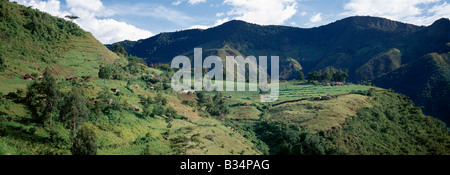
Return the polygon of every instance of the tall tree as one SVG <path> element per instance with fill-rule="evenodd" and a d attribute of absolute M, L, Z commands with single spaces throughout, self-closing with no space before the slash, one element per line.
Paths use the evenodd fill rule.
<path fill-rule="evenodd" d="M 95 133 L 95 131 L 92 125 L 86 123 L 86 124 L 83 125 L 77 133 L 76 138 L 75 136 L 71 150 L 71 151 L 73 155 L 96 155 L 97 153 L 97 146 L 96 141 L 97 137 Z"/>
<path fill-rule="evenodd" d="M 322 73 L 321 80 L 326 81 L 326 82 L 332 80 L 333 76 L 333 71 L 332 69 L 328 69 L 326 70 Z"/>
<path fill-rule="evenodd" d="M 77 128 L 78 125 L 87 120 L 88 120 L 89 116 L 89 110 L 86 105 L 86 101 L 83 98 L 78 88 L 74 87 L 69 94 L 68 98 L 66 99 L 61 111 L 60 115 L 63 120 L 73 132 L 73 136 L 75 136 L 75 132 Z"/>
<path fill-rule="evenodd" d="M 321 73 L 316 71 L 314 72 L 310 72 L 307 77 L 307 80 L 310 81 L 317 81 L 321 79 Z"/>
<path fill-rule="evenodd" d="M 298 76 L 298 80 L 302 81 L 303 80 L 305 79 L 304 73 L 301 71 L 300 71 Z"/>
<path fill-rule="evenodd" d="M 43 82 L 43 92 L 46 96 L 44 101 L 45 103 L 44 111 L 43 112 L 44 116 L 48 121 L 50 128 L 52 128 L 53 124 L 53 117 L 58 114 L 56 114 L 56 113 L 60 96 L 60 92 L 57 86 L 56 81 L 56 80 L 48 69 L 43 74 L 44 77 Z"/>
<path fill-rule="evenodd" d="M 196 95 L 198 99 L 197 100 L 198 105 L 201 106 L 202 106 L 208 103 L 209 102 L 210 102 L 207 97 L 205 91 L 199 91 L 195 93 L 197 94 Z"/>
<path fill-rule="evenodd" d="M 186 155 L 188 150 L 197 148 L 200 146 L 201 142 L 200 138 L 201 138 L 199 133 L 193 134 L 189 137 L 188 135 L 189 135 L 193 132 L 194 128 L 190 127 L 184 127 L 186 128 L 181 128 L 181 132 L 184 134 L 170 139 L 170 145 L 177 155 L 182 155 L 182 154 Z"/>
<path fill-rule="evenodd" d="M 27 104 L 32 112 L 34 120 L 39 123 L 41 123 L 44 127 L 47 123 L 52 129 L 54 119 L 58 112 L 58 104 L 60 97 L 60 92 L 56 84 L 56 80 L 50 72 L 49 70 L 44 73 L 44 78 L 42 82 L 35 81 L 31 84 L 27 86 L 27 93 L 26 100 Z"/>
<path fill-rule="evenodd" d="M 210 114 L 215 116 L 219 116 L 222 114 L 228 114 L 229 112 L 229 107 L 226 103 L 225 99 L 222 93 L 221 92 L 217 92 L 217 93 L 213 98 L 212 102 L 208 103 L 208 104 L 206 107 L 206 111 L 210 113 Z"/>

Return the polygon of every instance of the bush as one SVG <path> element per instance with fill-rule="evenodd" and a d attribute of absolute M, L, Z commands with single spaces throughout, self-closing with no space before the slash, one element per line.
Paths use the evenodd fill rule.
<path fill-rule="evenodd" d="M 165 110 L 164 106 L 161 105 L 161 104 L 157 104 L 153 107 L 152 112 L 151 116 L 152 114 L 152 116 L 159 115 L 157 116 L 162 116 L 166 114 L 166 110 Z"/>
<path fill-rule="evenodd" d="M 97 143 L 96 145 L 97 135 L 96 137 L 94 126 L 90 124 L 84 124 L 77 133 L 76 137 L 75 137 L 71 151 L 73 155 L 96 155 L 97 153 Z"/>
<path fill-rule="evenodd" d="M 6 98 L 11 99 L 15 99 L 20 97 L 20 95 L 16 92 L 11 92 L 7 94 L 6 97 Z"/>

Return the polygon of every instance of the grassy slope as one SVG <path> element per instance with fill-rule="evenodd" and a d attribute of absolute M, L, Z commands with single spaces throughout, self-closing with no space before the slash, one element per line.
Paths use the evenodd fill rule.
<path fill-rule="evenodd" d="M 141 105 L 137 103 L 139 100 L 138 95 L 156 96 L 156 92 L 142 88 L 131 91 L 126 88 L 127 81 L 108 81 L 98 80 L 97 75 L 100 65 L 114 63 L 127 64 L 127 60 L 111 52 L 89 33 L 85 33 L 81 36 L 65 35 L 61 39 L 54 42 L 34 40 L 32 32 L 22 26 L 28 23 L 28 17 L 20 14 L 29 11 L 54 19 L 48 15 L 13 3 L 1 1 L 2 12 L 11 11 L 13 17 L 2 20 L 2 25 L 8 25 L 10 20 L 24 22 L 15 26 L 20 35 L 12 34 L 8 36 L 18 40 L 1 40 L 1 54 L 6 61 L 7 68 L 4 72 L 0 72 L 0 91 L 4 94 L 15 91 L 19 88 L 25 90 L 27 85 L 33 82 L 22 78 L 26 73 L 35 73 L 41 76 L 47 66 L 55 76 L 61 80 L 57 82 L 61 88 L 62 92 L 69 92 L 71 82 L 63 81 L 64 77 L 71 76 L 90 76 L 94 79 L 86 84 L 90 88 L 86 88 L 87 95 L 91 98 L 96 96 L 104 87 L 111 88 L 118 88 L 124 93 L 124 97 L 131 105 L 142 109 Z M 142 118 L 141 112 L 126 111 L 113 115 L 121 117 L 121 122 L 114 124 L 100 124 L 95 126 L 98 138 L 99 154 L 141 154 L 146 145 L 150 145 L 153 154 L 172 154 L 168 141 L 163 139 L 161 134 L 167 131 L 167 123 L 163 117 L 149 118 Z M 0 154 L 69 154 L 68 149 L 58 148 L 51 144 L 48 133 L 39 125 L 28 122 L 31 118 L 29 110 L 24 104 L 7 99 L 1 101 L 7 106 L 2 110 L 0 131 Z M 175 134 L 171 134 L 171 138 L 178 135 L 175 131 L 183 127 L 190 126 L 196 128 L 194 132 L 201 132 L 202 141 L 205 148 L 191 151 L 196 154 L 235 154 L 239 151 L 246 150 L 245 154 L 261 154 L 252 148 L 252 143 L 230 129 L 222 125 L 214 119 L 208 118 L 200 118 L 198 114 L 188 107 L 183 107 L 179 98 L 174 94 L 165 95 L 172 103 L 180 114 L 185 115 L 193 121 L 178 120 L 174 121 L 172 129 Z M 144 145 L 136 144 L 135 140 L 146 136 L 148 133 L 155 140 Z M 214 143 L 204 137 L 204 134 L 212 135 L 216 138 Z M 31 46 L 18 49 L 28 54 L 18 53 L 17 46 Z M 215 123 L 215 126 L 204 126 L 200 123 Z M 152 69 L 154 75 L 162 72 Z M 45 60 L 35 58 L 40 56 L 49 59 Z M 68 135 L 68 130 L 60 129 Z M 136 83 L 146 85 L 141 81 Z M 49 47 L 54 49 L 48 50 Z"/>
<path fill-rule="evenodd" d="M 187 116 L 188 120 L 174 120 L 169 123 L 173 126 L 168 128 L 169 124 L 164 117 L 147 118 L 143 116 L 141 111 L 137 112 L 130 110 L 116 111 L 108 115 L 97 116 L 100 120 L 108 121 L 115 117 L 121 122 L 97 122 L 94 127 L 98 136 L 99 154 L 140 154 L 148 146 L 153 154 L 173 154 L 168 141 L 162 137 L 166 131 L 170 133 L 169 139 L 182 135 L 184 128 L 189 127 L 195 128 L 188 136 L 199 132 L 202 143 L 199 148 L 188 150 L 187 154 L 262 154 L 250 140 L 244 137 L 245 132 L 231 128 L 229 124 L 218 120 L 213 117 L 203 117 L 197 108 L 183 105 L 179 94 L 169 93 L 163 95 L 168 98 L 169 104 L 175 108 L 179 114 Z M 25 29 L 20 28 L 16 30 L 25 34 L 16 36 L 21 40 L 6 40 L 2 38 L 1 54 L 5 57 L 8 65 L 5 72 L 0 72 L 0 92 L 7 93 L 15 91 L 18 87 L 24 89 L 31 81 L 22 80 L 22 76 L 26 73 L 36 73 L 40 75 L 47 66 L 60 79 L 66 76 L 80 76 L 87 75 L 92 76 L 94 80 L 87 82 L 86 95 L 90 98 L 95 97 L 104 88 L 118 88 L 122 94 L 122 99 L 127 101 L 132 107 L 138 107 L 142 110 L 142 105 L 138 104 L 138 95 L 155 97 L 157 92 L 144 88 L 145 83 L 141 81 L 136 77 L 129 77 L 143 88 L 126 88 L 127 81 L 108 80 L 106 81 L 96 78 L 100 64 L 112 63 L 127 64 L 127 60 L 119 57 L 109 51 L 88 33 L 78 36 L 71 36 L 53 43 L 38 44 Z M 0 154 L 70 154 L 67 148 L 52 144 L 49 138 L 49 134 L 40 125 L 30 122 L 30 112 L 25 105 L 17 101 L 6 99 L 1 102 L 6 107 L 1 109 L 0 120 Z M 308 125 L 311 132 L 338 126 L 349 116 L 354 116 L 358 108 L 369 107 L 368 97 L 357 95 L 350 95 L 327 101 L 305 101 L 286 104 L 274 107 L 269 115 L 274 120 L 290 121 L 304 126 Z M 355 85 L 331 87 L 325 86 L 315 86 L 291 82 L 281 83 L 281 89 L 279 102 L 317 96 L 344 94 L 354 90 L 366 90 L 372 87 Z M 232 106 L 238 103 L 247 103 L 248 105 L 231 107 L 231 112 L 226 118 L 239 121 L 244 124 L 246 120 L 253 121 L 259 121 L 261 112 L 258 107 L 265 104 L 259 103 L 259 94 L 255 92 L 225 92 L 225 95 L 233 95 L 233 99 L 228 99 L 227 103 Z M 63 92 L 68 92 L 72 82 L 62 81 L 57 81 Z M 61 126 L 56 126 L 63 135 L 70 136 L 70 131 Z M 13 48 L 21 45 L 31 46 L 20 48 L 22 52 L 12 52 Z M 9 3 L 8 7 L 16 10 L 24 7 Z M 218 50 L 219 55 L 223 55 L 226 50 Z M 160 70 L 150 70 L 155 74 L 160 74 Z M 195 101 L 195 97 L 188 96 L 191 100 Z M 42 54 L 49 59 L 41 59 Z"/>
<path fill-rule="evenodd" d="M 370 97 L 354 94 L 342 96 L 335 99 L 322 101 L 311 101 L 307 100 L 293 103 L 289 103 L 274 107 L 269 114 L 271 119 L 277 121 L 286 121 L 289 123 L 293 123 L 314 133 L 322 130 L 326 131 L 340 128 L 342 123 L 349 117 L 355 117 L 358 110 L 364 107 L 370 107 L 371 105 L 368 101 Z"/>

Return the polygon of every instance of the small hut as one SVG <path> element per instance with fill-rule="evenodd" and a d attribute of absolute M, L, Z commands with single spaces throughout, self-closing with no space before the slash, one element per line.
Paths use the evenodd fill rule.
<path fill-rule="evenodd" d="M 28 74 L 25 74 L 23 78 L 26 80 L 33 80 L 33 76 L 32 78 L 31 74 L 27 73 Z"/>
<path fill-rule="evenodd" d="M 69 81 L 74 79 L 74 77 L 72 76 L 68 76 L 70 77 L 65 77 L 66 81 Z"/>
<path fill-rule="evenodd" d="M 116 93 L 119 92 L 120 92 L 120 90 L 116 88 L 111 88 L 111 91 Z"/>

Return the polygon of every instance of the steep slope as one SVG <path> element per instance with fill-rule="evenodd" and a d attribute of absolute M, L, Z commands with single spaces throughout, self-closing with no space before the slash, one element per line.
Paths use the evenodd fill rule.
<path fill-rule="evenodd" d="M 413 101 L 419 106 L 424 106 L 424 112 L 432 115 L 448 123 L 450 122 L 450 108 L 448 100 L 450 97 L 450 66 L 449 53 L 445 54 L 440 54 L 432 53 L 410 63 L 405 65 L 398 69 L 382 76 L 374 80 L 373 82 L 376 86 L 393 89 L 399 92 L 410 96 Z"/>
<path fill-rule="evenodd" d="M 197 135 L 198 144 L 183 150 L 183 154 L 261 154 L 248 139 L 230 129 L 214 118 L 202 117 L 198 109 L 183 104 L 177 95 L 160 79 L 167 79 L 171 72 L 146 67 L 139 58 L 120 56 L 110 51 L 89 33 L 82 30 L 76 24 L 24 6 L 4 0 L 0 0 L 0 56 L 1 60 L 0 79 L 0 154 L 36 155 L 73 154 L 73 136 L 79 128 L 72 127 L 70 122 L 89 127 L 96 135 L 97 154 L 135 154 L 182 154 L 173 150 L 177 147 L 170 141 L 182 137 Z M 49 91 L 53 92 L 55 108 L 48 110 Z M 113 75 L 100 79 L 99 74 L 100 69 Z M 66 113 L 76 113 L 80 116 L 65 117 Z M 68 109 L 64 107 L 75 103 L 79 106 Z M 159 107 L 159 114 L 154 110 L 155 106 Z M 74 94 L 78 95 L 78 101 L 73 98 Z M 151 102 L 145 104 L 139 103 L 146 100 Z M 51 72 L 43 75 L 46 71 Z M 53 88 L 48 91 L 47 87 Z"/>
<path fill-rule="evenodd" d="M 2 65 L 3 69 L 0 73 L 0 83 L 10 84 L 7 86 L 2 86 L 0 92 L 7 93 L 13 91 L 20 86 L 23 90 L 28 81 L 23 78 L 26 74 L 41 75 L 47 67 L 59 78 L 71 76 L 87 76 L 96 77 L 99 67 L 103 63 L 112 63 L 119 60 L 118 56 L 110 51 L 89 33 L 82 30 L 80 27 L 73 23 L 30 8 L 2 0 L 0 4 L 0 56 L 3 61 Z"/>
<path fill-rule="evenodd" d="M 321 27 L 309 29 L 281 26 L 262 26 L 234 20 L 206 30 L 190 30 L 168 33 L 163 33 L 150 38 L 134 42 L 128 41 L 120 42 L 130 54 L 140 57 L 145 58 L 147 62 L 162 62 L 166 63 L 170 62 L 173 57 L 182 54 L 188 55 L 192 52 L 194 47 L 203 47 L 204 50 L 217 49 L 228 47 L 237 51 L 245 55 L 278 55 L 282 59 L 294 58 L 304 67 L 305 71 L 319 70 L 331 66 L 338 68 L 349 68 L 351 72 L 362 65 L 372 57 L 388 49 L 385 46 L 394 41 L 398 40 L 402 37 L 423 29 L 422 27 L 402 23 L 381 18 L 359 16 L 347 18 Z M 106 46 L 112 49 L 112 44 Z"/>
<path fill-rule="evenodd" d="M 348 81 L 359 83 L 367 80 L 372 81 L 407 64 L 415 61 L 427 54 L 434 52 L 440 54 L 450 52 L 450 20 L 442 18 L 429 26 L 416 26 L 382 18 L 363 16 L 356 16 L 343 19 L 327 25 L 309 29 L 281 26 L 262 26 L 239 21 L 231 21 L 219 26 L 205 30 L 191 30 L 161 34 L 154 37 L 136 42 L 121 42 L 130 53 L 146 59 L 147 63 L 170 62 L 172 58 L 180 54 L 192 57 L 193 47 L 201 47 L 205 50 L 227 50 L 245 55 L 280 55 L 280 73 L 282 79 L 290 80 L 296 78 L 297 71 L 293 71 L 290 57 L 298 62 L 305 74 L 312 71 L 325 70 L 328 66 L 340 69 L 349 69 Z M 380 84 L 387 88 L 392 88 L 399 91 L 408 88 L 391 85 L 397 83 L 385 78 L 386 82 L 377 81 L 376 85 Z M 415 90 L 405 91 L 406 95 L 413 96 L 425 90 L 423 89 L 410 88 Z M 428 108 L 425 113 L 435 116 L 450 115 L 449 113 L 439 114 Z M 203 54 L 204 58 L 216 52 L 208 52 Z M 398 77 L 405 79 L 415 79 L 405 74 L 406 77 Z M 416 81 L 416 84 L 426 84 L 427 82 Z M 418 101 L 419 105 L 431 106 Z"/>
<path fill-rule="evenodd" d="M 450 52 L 450 19 L 443 18 L 436 21 L 431 25 L 419 31 L 406 36 L 398 43 L 392 43 L 394 46 L 394 48 L 399 48 L 403 54 L 403 64 L 405 64 L 415 60 L 427 54 L 435 52 L 440 54 Z"/>
<path fill-rule="evenodd" d="M 401 60 L 402 56 L 400 51 L 397 49 L 393 49 L 386 52 L 384 52 L 376 56 L 371 59 L 366 63 L 355 71 L 355 74 L 353 78 L 355 80 L 372 80 L 384 74 L 394 70 L 400 67 L 401 65 Z"/>

